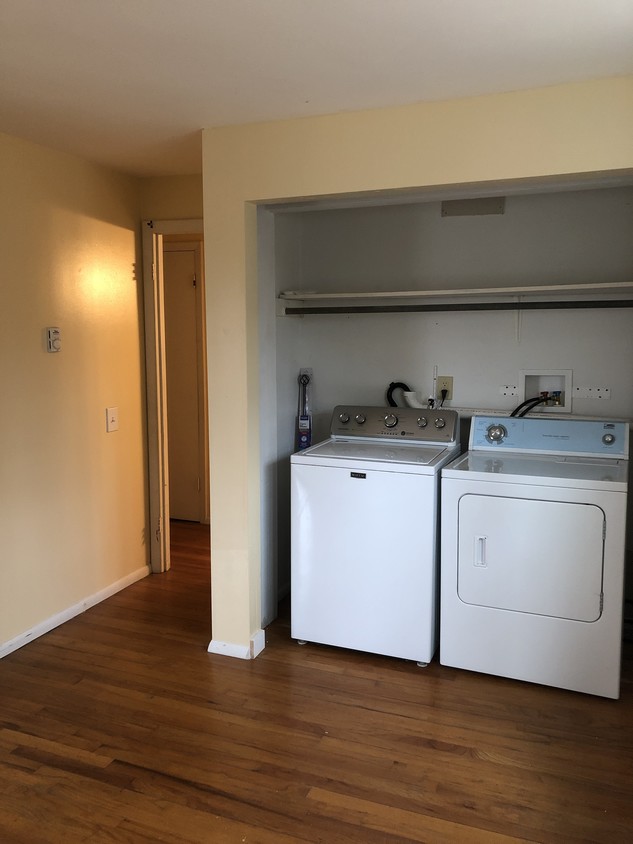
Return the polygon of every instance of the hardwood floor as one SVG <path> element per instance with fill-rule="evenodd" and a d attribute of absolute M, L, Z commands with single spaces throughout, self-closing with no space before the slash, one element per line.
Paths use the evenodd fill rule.
<path fill-rule="evenodd" d="M 444 668 L 435 662 L 423 670 L 403 661 L 290 642 L 288 609 L 267 631 L 267 648 L 254 662 L 207 654 L 210 631 L 208 541 L 206 528 L 175 523 L 172 572 L 149 577 L 0 661 L 0 842 L 245 842 L 249 844 L 445 842 L 633 842 L 633 664 L 630 643 L 626 647 L 621 700 L 612 701 Z"/>

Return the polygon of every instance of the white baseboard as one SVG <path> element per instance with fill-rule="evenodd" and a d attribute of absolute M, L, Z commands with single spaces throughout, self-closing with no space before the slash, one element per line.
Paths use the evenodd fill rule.
<path fill-rule="evenodd" d="M 241 659 L 253 659 L 257 657 L 265 647 L 265 631 L 262 628 L 253 634 L 250 639 L 249 645 L 239 645 L 234 643 L 224 642 L 214 639 L 209 644 L 207 652 Z"/>
<path fill-rule="evenodd" d="M 251 650 L 251 658 L 255 658 L 264 650 L 266 642 L 265 639 L 265 632 L 263 629 L 259 629 L 251 638 L 250 642 Z"/>
<path fill-rule="evenodd" d="M 105 588 L 22 633 L 13 639 L 0 644 L 0 658 L 5 656 L 43 635 L 127 587 L 145 577 L 150 573 L 149 566 L 143 566 L 128 575 Z"/>

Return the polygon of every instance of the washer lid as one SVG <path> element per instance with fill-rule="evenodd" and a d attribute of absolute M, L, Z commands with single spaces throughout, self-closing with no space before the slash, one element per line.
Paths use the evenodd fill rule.
<path fill-rule="evenodd" d="M 328 458 L 333 459 L 374 461 L 384 463 L 411 464 L 420 466 L 434 464 L 443 454 L 450 452 L 447 447 L 408 443 L 378 442 L 358 439 L 348 440 L 338 438 L 329 440 L 298 453 L 293 457 Z"/>

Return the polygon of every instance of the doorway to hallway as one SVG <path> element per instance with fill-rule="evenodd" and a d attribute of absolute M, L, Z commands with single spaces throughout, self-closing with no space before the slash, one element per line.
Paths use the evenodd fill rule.
<path fill-rule="evenodd" d="M 210 513 L 209 495 L 208 416 L 203 259 L 203 220 L 179 220 L 163 221 L 145 220 L 143 226 L 143 275 L 145 319 L 149 517 L 148 543 L 151 568 L 155 574 L 170 569 L 170 516 L 179 515 L 201 522 L 208 522 Z M 171 311 L 178 296 L 172 296 L 171 284 L 165 285 L 165 264 L 173 270 L 176 278 L 187 276 L 183 269 L 194 267 L 193 279 L 189 273 L 189 297 L 184 297 L 180 315 L 173 317 Z M 168 356 L 170 361 L 172 387 L 175 436 L 171 448 L 169 442 L 169 417 Z M 180 389 L 185 380 L 191 387 L 188 408 L 180 412 L 183 401 Z M 193 495 L 189 495 L 188 510 L 180 510 L 181 487 L 193 489 Z M 170 470 L 173 466 L 175 478 L 173 492 L 178 512 L 171 513 L 170 496 Z M 168 325 L 172 340 L 167 337 Z M 168 343 L 173 353 L 168 355 Z"/>
<path fill-rule="evenodd" d="M 201 240 L 182 240 L 180 236 L 165 235 L 163 239 L 163 276 L 165 315 L 168 461 L 169 465 L 169 518 L 205 523 L 209 521 L 209 502 L 207 478 L 208 452 L 206 446 L 206 371 L 204 301 Z"/>

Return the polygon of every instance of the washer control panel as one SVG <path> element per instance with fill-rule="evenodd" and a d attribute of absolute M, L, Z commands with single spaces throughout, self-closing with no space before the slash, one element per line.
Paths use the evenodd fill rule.
<path fill-rule="evenodd" d="M 457 441 L 458 433 L 458 415 L 456 411 L 443 408 L 432 410 L 413 408 L 353 406 L 336 406 L 333 412 L 331 424 L 331 436 L 384 438 L 393 440 L 440 443 L 453 443 Z"/>
<path fill-rule="evenodd" d="M 629 437 L 629 424 L 623 421 L 539 418 L 533 417 L 489 417 L 476 415 L 472 417 L 469 444 L 469 450 L 488 450 L 555 454 L 596 457 L 605 456 L 628 459 Z"/>

